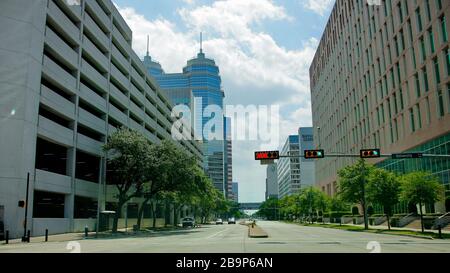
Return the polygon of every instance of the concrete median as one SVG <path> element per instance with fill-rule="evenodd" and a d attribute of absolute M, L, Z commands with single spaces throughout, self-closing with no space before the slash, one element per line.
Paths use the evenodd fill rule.
<path fill-rule="evenodd" d="M 251 238 L 267 238 L 268 236 L 267 232 L 266 232 L 260 227 L 255 224 L 248 224 L 248 236 Z"/>

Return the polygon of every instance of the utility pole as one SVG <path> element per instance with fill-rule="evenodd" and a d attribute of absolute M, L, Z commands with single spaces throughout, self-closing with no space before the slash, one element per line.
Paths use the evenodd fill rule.
<path fill-rule="evenodd" d="M 29 239 L 27 235 L 27 222 L 28 210 L 29 192 L 29 184 L 30 174 L 28 171 L 27 176 L 27 180 L 26 193 L 25 210 L 24 228 L 24 234 L 22 238 L 22 242 L 26 242 L 27 240 L 29 243 Z"/>

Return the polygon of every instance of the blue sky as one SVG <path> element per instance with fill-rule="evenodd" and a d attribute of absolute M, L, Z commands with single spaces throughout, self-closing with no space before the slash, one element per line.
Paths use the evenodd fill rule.
<path fill-rule="evenodd" d="M 300 126 L 312 126 L 309 86 L 309 67 L 331 10 L 335 0 L 222 0 L 218 1 L 204 0 L 113 0 L 133 32 L 133 48 L 142 58 L 145 54 L 147 35 L 150 36 L 150 54 L 154 60 L 160 62 L 166 72 L 181 72 L 187 60 L 195 56 L 199 49 L 198 40 L 200 30 L 204 33 L 204 51 L 206 56 L 215 60 L 220 69 L 225 97 L 224 103 L 230 105 L 279 105 L 281 110 L 278 116 L 276 125 L 279 129 L 273 137 L 277 142 L 265 143 L 258 141 L 234 141 L 233 146 L 233 180 L 239 183 L 239 202 L 263 201 L 265 191 L 265 167 L 254 161 L 253 151 L 261 149 L 279 149 L 289 134 L 295 134 Z"/>

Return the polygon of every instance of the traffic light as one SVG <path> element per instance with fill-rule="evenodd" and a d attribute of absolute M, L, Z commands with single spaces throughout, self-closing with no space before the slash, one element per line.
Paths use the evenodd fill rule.
<path fill-rule="evenodd" d="M 304 153 L 304 158 L 307 159 L 324 158 L 325 154 L 324 155 L 324 150 L 305 150 Z"/>
<path fill-rule="evenodd" d="M 25 206 L 25 201 L 24 200 L 20 200 L 19 202 L 18 200 L 18 206 L 22 208 L 26 207 Z"/>
<path fill-rule="evenodd" d="M 272 160 L 279 159 L 279 151 L 259 151 L 255 152 L 255 160 Z"/>
<path fill-rule="evenodd" d="M 380 149 L 364 149 L 360 150 L 360 157 L 363 158 L 379 158 L 381 154 L 380 151 Z"/>

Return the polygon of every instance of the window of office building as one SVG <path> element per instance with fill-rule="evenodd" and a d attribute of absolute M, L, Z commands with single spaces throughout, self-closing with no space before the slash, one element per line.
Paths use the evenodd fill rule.
<path fill-rule="evenodd" d="M 420 82 L 418 74 L 415 74 L 414 79 L 415 79 L 416 95 L 418 99 L 421 95 L 420 88 Z"/>
<path fill-rule="evenodd" d="M 430 104 L 429 99 L 427 96 L 425 101 L 426 103 L 427 122 L 427 124 L 430 124 L 431 122 L 431 115 Z"/>
<path fill-rule="evenodd" d="M 403 21 L 403 13 L 400 1 L 397 5 L 397 9 L 400 22 L 400 25 Z"/>
<path fill-rule="evenodd" d="M 427 16 L 428 22 L 431 21 L 431 15 L 430 4 L 430 0 L 425 0 L 425 7 Z"/>
<path fill-rule="evenodd" d="M 441 8 L 442 10 L 442 0 L 436 0 L 436 4 L 438 12 Z"/>
<path fill-rule="evenodd" d="M 400 86 L 399 92 L 400 108 L 400 110 L 403 110 L 404 106 L 403 92 L 403 88 L 401 87 Z"/>
<path fill-rule="evenodd" d="M 413 63 L 413 68 L 416 69 L 417 65 L 415 51 L 414 45 L 412 48 L 411 46 L 411 55 Z"/>
<path fill-rule="evenodd" d="M 445 112 L 444 107 L 444 100 L 442 90 L 438 90 L 437 93 L 438 108 L 438 112 L 439 116 L 440 117 L 444 116 Z"/>
<path fill-rule="evenodd" d="M 409 109 L 410 113 L 410 124 L 411 132 L 415 132 L 415 127 L 414 112 L 413 108 L 411 108 Z"/>
<path fill-rule="evenodd" d="M 436 83 L 439 84 L 440 84 L 441 80 L 439 68 L 439 64 L 438 59 L 437 57 L 433 59 L 435 74 Z"/>
<path fill-rule="evenodd" d="M 426 49 L 424 39 L 422 36 L 419 40 L 421 51 L 421 59 L 422 63 L 425 61 L 426 57 Z"/>
<path fill-rule="evenodd" d="M 429 90 L 429 85 L 427 73 L 427 69 L 425 65 L 424 68 L 422 70 L 423 79 L 424 83 L 424 88 L 425 92 L 428 92 Z"/>
<path fill-rule="evenodd" d="M 53 193 L 49 192 L 35 190 L 33 200 L 33 218 L 64 218 L 64 204 L 65 198 L 64 194 Z"/>
<path fill-rule="evenodd" d="M 450 113 L 450 84 L 447 84 L 447 100 L 448 106 L 447 108 Z"/>
<path fill-rule="evenodd" d="M 434 53 L 435 51 L 435 49 L 434 36 L 433 31 L 432 28 L 428 29 L 428 36 L 430 45 L 431 53 Z"/>
<path fill-rule="evenodd" d="M 445 56 L 446 67 L 447 71 L 447 75 L 450 76 L 450 48 L 446 48 L 444 52 Z"/>
<path fill-rule="evenodd" d="M 448 42 L 448 36 L 446 24 L 446 20 L 445 16 L 443 16 L 441 17 L 440 18 L 441 31 L 442 41 L 445 42 L 443 43 Z"/>
<path fill-rule="evenodd" d="M 417 128 L 420 129 L 422 128 L 422 122 L 421 113 L 420 104 L 418 104 L 420 103 L 416 104 L 417 120 L 418 121 L 417 124 Z"/>
<path fill-rule="evenodd" d="M 416 18 L 417 26 L 420 33 L 422 30 L 422 21 L 421 17 L 420 6 L 416 9 L 415 14 L 416 12 Z"/>

